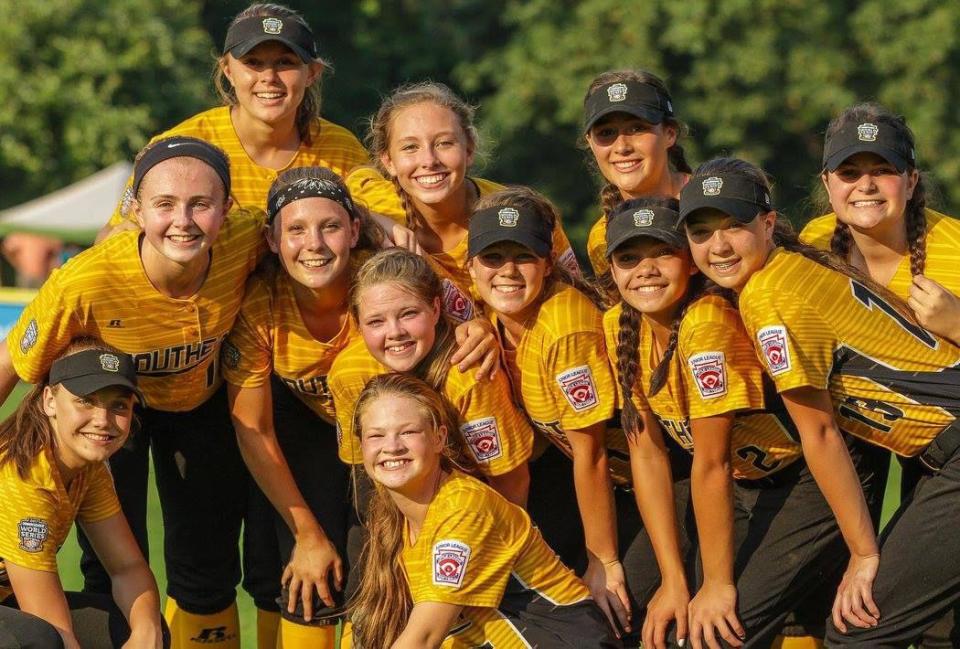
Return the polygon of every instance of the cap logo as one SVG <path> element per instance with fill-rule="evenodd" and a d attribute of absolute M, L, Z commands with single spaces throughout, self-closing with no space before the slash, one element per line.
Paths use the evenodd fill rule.
<path fill-rule="evenodd" d="M 104 371 L 114 372 L 118 372 L 120 367 L 120 360 L 115 354 L 105 353 L 99 356 L 101 366 Z"/>
<path fill-rule="evenodd" d="M 626 85 L 622 83 L 615 83 L 607 88 L 608 98 L 610 102 L 621 102 L 625 100 L 627 96 L 628 89 Z"/>
<path fill-rule="evenodd" d="M 503 227 L 516 227 L 519 219 L 519 212 L 513 208 L 507 207 L 499 210 L 498 213 L 499 225 Z"/>
<path fill-rule="evenodd" d="M 715 196 L 719 195 L 724 182 L 721 178 L 713 176 L 706 179 L 702 182 L 703 196 Z"/>
<path fill-rule="evenodd" d="M 647 227 L 653 224 L 655 213 L 649 209 L 641 209 L 633 213 L 633 220 L 636 227 Z"/>
<path fill-rule="evenodd" d="M 858 140 L 866 142 L 874 142 L 876 141 L 879 129 L 877 125 L 870 123 L 864 123 L 857 126 Z"/>
<path fill-rule="evenodd" d="M 672 103 L 670 100 L 666 100 L 666 106 L 668 111 L 672 113 L 673 112 Z"/>
<path fill-rule="evenodd" d="M 271 17 L 263 20 L 262 24 L 264 33 L 268 34 L 277 35 L 281 33 L 283 26 L 283 22 L 279 18 Z"/>

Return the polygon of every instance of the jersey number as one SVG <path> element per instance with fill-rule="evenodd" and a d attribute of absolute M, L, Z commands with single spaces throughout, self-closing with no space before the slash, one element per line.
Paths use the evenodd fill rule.
<path fill-rule="evenodd" d="M 900 409 L 890 404 L 877 400 L 848 396 L 838 407 L 839 415 L 862 423 L 881 432 L 888 433 L 892 428 L 892 423 L 902 418 L 905 413 Z M 866 416 L 851 406 L 879 414 L 884 421 L 891 423 L 887 424 Z"/>
<path fill-rule="evenodd" d="M 854 280 L 851 280 L 853 296 L 870 311 L 875 306 L 891 318 L 903 329 L 923 344 L 932 349 L 938 349 L 938 341 L 932 334 L 908 319 L 891 305 L 864 285 Z"/>
<path fill-rule="evenodd" d="M 780 466 L 781 460 L 776 460 L 769 464 L 766 463 L 767 454 L 759 448 L 751 445 L 736 449 L 736 455 L 745 461 L 749 461 L 755 468 L 768 473 Z"/>

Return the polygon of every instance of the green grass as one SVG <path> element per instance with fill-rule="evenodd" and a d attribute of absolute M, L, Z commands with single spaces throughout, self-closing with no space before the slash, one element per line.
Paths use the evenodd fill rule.
<path fill-rule="evenodd" d="M 162 554 L 162 523 L 159 502 L 153 478 L 151 466 L 151 477 L 149 481 L 148 506 L 148 523 L 151 554 L 150 565 L 157 579 L 160 592 L 164 593 L 166 584 L 164 562 Z M 81 590 L 83 581 L 79 568 L 80 550 L 76 541 L 75 535 L 71 534 L 60 550 L 58 557 L 58 563 L 61 568 L 61 579 L 66 590 Z M 244 649 L 256 649 L 256 610 L 251 598 L 239 587 L 237 600 L 240 617 L 242 644 Z M 900 480 L 899 464 L 892 460 L 884 501 L 881 524 L 886 525 L 899 504 Z M 0 419 L 5 418 L 28 390 L 28 386 L 20 383 L 0 410 Z"/>

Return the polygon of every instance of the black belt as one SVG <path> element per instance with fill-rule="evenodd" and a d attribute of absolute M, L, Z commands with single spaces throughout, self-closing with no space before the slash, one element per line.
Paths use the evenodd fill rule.
<path fill-rule="evenodd" d="M 939 472 L 942 468 L 954 455 L 960 448 L 960 420 L 955 420 L 952 424 L 940 432 L 919 456 L 920 462 L 927 468 L 935 473 Z"/>

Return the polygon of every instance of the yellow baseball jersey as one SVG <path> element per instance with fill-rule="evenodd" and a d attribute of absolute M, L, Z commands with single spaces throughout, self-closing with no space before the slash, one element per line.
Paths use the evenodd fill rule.
<path fill-rule="evenodd" d="M 327 167 L 343 178 L 354 168 L 369 162 L 368 153 L 356 137 L 348 130 L 324 119 L 318 119 L 312 127 L 313 143 L 309 146 L 302 144 L 293 158 L 283 169 L 273 169 L 260 166 L 248 155 L 235 130 L 231 119 L 229 107 L 222 106 L 199 113 L 168 130 L 154 137 L 151 141 L 173 136 L 190 136 L 204 140 L 221 148 L 230 159 L 231 193 L 240 207 L 265 210 L 268 189 L 280 173 L 287 169 L 316 166 Z M 133 220 L 133 215 L 129 213 L 132 181 L 132 175 L 119 205 L 110 219 L 109 225 L 116 226 L 126 218 Z"/>
<path fill-rule="evenodd" d="M 241 305 L 244 284 L 264 249 L 264 214 L 238 211 L 226 219 L 211 251 L 211 261 L 206 279 L 196 294 L 184 299 L 170 298 L 153 287 L 144 270 L 139 254 L 140 231 L 124 231 L 79 254 L 53 272 L 7 335 L 7 345 L 15 371 L 25 382 L 36 383 L 46 375 L 52 363 L 75 336 L 91 335 L 133 356 L 141 387 L 149 407 L 167 411 L 190 411 L 206 401 L 220 385 L 219 357 L 221 344 L 232 327 Z"/>
<path fill-rule="evenodd" d="M 106 463 L 97 463 L 86 466 L 67 486 L 63 481 L 50 450 L 44 450 L 36 457 L 25 478 L 21 478 L 13 461 L 4 461 L 0 457 L 0 492 L 3 496 L 3 505 L 0 509 L 0 602 L 8 596 L 11 590 L 4 566 L 6 562 L 25 568 L 57 573 L 56 554 L 66 538 L 75 520 L 84 523 L 93 523 L 109 518 L 121 510 Z"/>
<path fill-rule="evenodd" d="M 755 479 L 767 476 L 791 464 L 802 455 L 796 431 L 776 393 L 767 395 L 763 369 L 735 308 L 720 296 L 703 296 L 687 308 L 679 329 L 677 346 L 663 387 L 654 395 L 649 394 L 650 381 L 659 361 L 654 355 L 652 330 L 645 318 L 641 320 L 638 353 L 640 372 L 633 388 L 634 403 L 647 404 L 665 431 L 690 453 L 695 452 L 689 420 L 731 413 L 736 414 L 731 432 L 731 465 L 735 478 Z M 621 308 L 619 304 L 604 313 L 604 328 L 608 350 L 616 350 Z M 609 352 L 612 364 L 616 368 L 616 353 Z"/>
<path fill-rule="evenodd" d="M 385 215 L 401 224 L 405 223 L 406 215 L 401 199 L 396 190 L 392 181 L 383 177 L 377 170 L 371 167 L 359 167 L 347 179 L 347 185 L 353 197 L 362 202 L 372 211 Z M 454 248 L 447 251 L 429 255 L 446 271 L 446 275 L 453 279 L 462 290 L 472 295 L 472 280 L 467 269 L 468 255 L 468 236 L 464 237 Z M 578 276 L 580 272 L 575 254 L 561 224 L 557 223 L 553 236 L 553 252 L 559 264 Z M 476 186 L 481 197 L 505 189 L 504 185 L 480 178 L 470 178 Z"/>
<path fill-rule="evenodd" d="M 474 368 L 462 373 L 457 366 L 451 366 L 443 386 L 442 394 L 460 415 L 460 431 L 484 473 L 493 476 L 505 474 L 529 459 L 533 443 L 533 432 L 527 421 L 512 403 L 509 380 L 501 373 L 491 380 L 483 383 L 476 380 Z M 391 372 L 371 355 L 362 338 L 357 337 L 337 357 L 330 371 L 329 385 L 336 407 L 340 455 L 342 461 L 349 464 L 362 464 L 359 440 L 353 429 L 355 405 L 366 383 L 375 376 Z"/>
<path fill-rule="evenodd" d="M 926 259 L 924 275 L 940 284 L 955 295 L 960 295 L 960 220 L 926 208 Z M 836 216 L 832 213 L 810 220 L 800 234 L 801 240 L 823 250 L 830 250 L 830 243 L 836 224 Z M 909 290 L 912 283 L 909 253 L 903 257 L 887 287 L 898 296 L 905 299 L 909 296 Z"/>
<path fill-rule="evenodd" d="M 332 424 L 336 422 L 333 399 L 328 386 L 328 376 L 335 357 L 357 334 L 352 317 L 347 317 L 343 326 L 334 338 L 328 341 L 318 341 L 310 332 L 304 322 L 297 304 L 290 277 L 281 268 L 274 272 L 258 272 L 249 279 L 240 313 L 232 330 L 224 344 L 222 354 L 222 371 L 226 382 L 239 387 L 257 387 L 269 382 L 271 373 L 275 373 L 297 396 L 317 414 Z"/>
<path fill-rule="evenodd" d="M 610 266 L 606 254 L 606 234 L 607 218 L 605 214 L 601 213 L 601 215 L 591 228 L 588 234 L 587 245 L 587 254 L 595 275 L 598 277 L 609 270 Z"/>
<path fill-rule="evenodd" d="M 411 543 L 407 532 L 401 558 L 414 605 L 424 602 L 440 602 L 463 606 L 462 615 L 451 630 L 446 647 L 496 647 L 500 649 L 528 648 L 537 636 L 539 619 L 544 618 L 555 631 L 573 611 L 567 607 L 588 602 L 589 594 L 585 586 L 548 546 L 523 509 L 510 503 L 488 486 L 455 470 L 443 479 L 415 541 Z M 521 607 L 502 605 L 507 597 L 512 602 L 522 602 Z M 578 646 L 573 638 L 566 638 L 572 646 Z M 592 629 L 584 628 L 581 632 L 588 635 Z"/>
<path fill-rule="evenodd" d="M 579 290 L 561 282 L 555 282 L 542 303 L 535 320 L 530 323 L 513 352 L 504 355 L 504 360 L 513 383 L 514 395 L 536 428 L 567 455 L 572 457 L 572 449 L 566 431 L 583 429 L 602 422 L 607 424 L 605 444 L 608 454 L 611 477 L 618 484 L 629 485 L 631 478 L 628 449 L 625 436 L 618 422 L 611 421 L 615 409 L 616 391 L 605 348 L 601 312 Z"/>
<path fill-rule="evenodd" d="M 945 428 L 953 423 L 960 411 L 957 396 L 960 385 L 960 348 L 911 322 L 861 282 L 817 264 L 799 254 L 777 249 L 772 253 L 765 267 L 752 276 L 740 295 L 739 306 L 743 322 L 762 361 L 780 393 L 800 386 L 830 391 L 839 428 L 903 456 L 916 456 Z"/>

